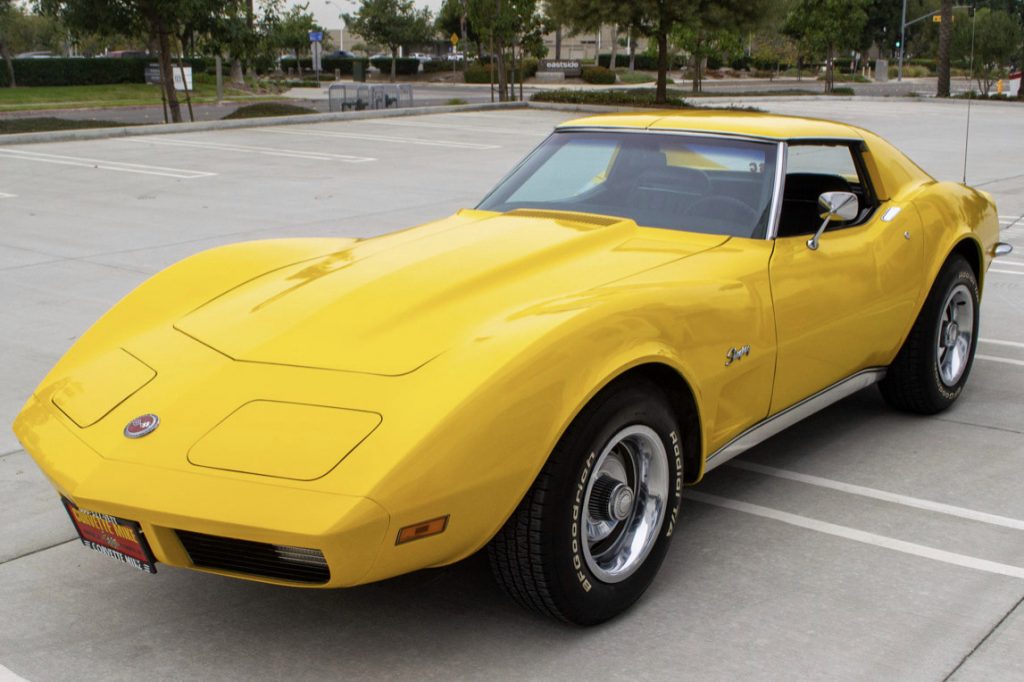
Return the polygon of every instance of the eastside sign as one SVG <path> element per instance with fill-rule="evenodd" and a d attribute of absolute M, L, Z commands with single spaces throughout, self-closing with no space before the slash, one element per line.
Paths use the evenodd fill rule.
<path fill-rule="evenodd" d="M 561 73 L 568 77 L 577 77 L 581 75 L 582 71 L 582 63 L 578 60 L 564 60 L 544 59 L 539 62 L 538 67 L 538 71 Z"/>

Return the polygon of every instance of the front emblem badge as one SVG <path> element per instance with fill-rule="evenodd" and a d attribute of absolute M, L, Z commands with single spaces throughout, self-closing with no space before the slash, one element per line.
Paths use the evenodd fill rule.
<path fill-rule="evenodd" d="M 143 437 L 155 430 L 159 425 L 160 421 L 158 415 L 150 413 L 137 417 L 126 425 L 123 432 L 125 437 L 134 439 Z"/>

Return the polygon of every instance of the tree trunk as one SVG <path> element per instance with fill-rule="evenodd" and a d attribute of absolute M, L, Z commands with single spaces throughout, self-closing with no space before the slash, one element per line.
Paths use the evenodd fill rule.
<path fill-rule="evenodd" d="M 702 65 L 703 61 L 702 50 L 703 45 L 702 36 L 698 34 L 697 39 L 692 57 L 693 78 L 692 79 L 692 92 L 697 93 L 701 91 L 702 87 L 701 83 L 702 75 Z"/>
<path fill-rule="evenodd" d="M 614 70 L 617 66 L 617 48 L 618 24 L 614 23 L 611 26 L 611 48 L 610 53 L 609 68 Z"/>
<path fill-rule="evenodd" d="M 161 81 L 170 113 L 171 121 L 177 123 L 183 122 L 180 106 L 174 86 L 173 71 L 169 32 L 162 19 L 157 19 L 155 27 L 159 46 L 159 63 L 161 74 Z"/>
<path fill-rule="evenodd" d="M 668 60 L 668 39 L 667 32 L 660 28 L 657 34 L 658 48 L 658 71 L 655 103 L 659 104 L 663 104 L 667 102 L 667 82 Z"/>
<path fill-rule="evenodd" d="M 396 82 L 397 70 L 397 57 L 398 47 L 391 47 L 392 56 L 390 74 L 390 82 Z"/>
<path fill-rule="evenodd" d="M 559 23 L 555 30 L 555 60 L 561 60 L 562 29 L 562 27 Z"/>
<path fill-rule="evenodd" d="M 229 79 L 231 83 L 239 86 L 244 85 L 244 77 L 242 64 L 239 58 L 233 57 L 231 62 Z M 301 78 L 301 65 L 297 62 L 299 74 Z"/>
<path fill-rule="evenodd" d="M 952 13 L 952 0 L 942 0 L 940 14 L 941 19 L 938 51 L 937 82 L 937 97 L 950 97 L 950 50 L 953 26 Z"/>
<path fill-rule="evenodd" d="M 627 38 L 629 54 L 629 61 L 628 68 L 630 72 L 635 71 L 635 49 L 634 32 L 632 27 L 630 27 Z"/>
<path fill-rule="evenodd" d="M 496 64 L 498 84 L 499 100 L 503 102 L 508 100 L 508 90 L 507 75 L 505 65 L 504 43 L 502 37 L 499 35 L 494 37 L 494 52 L 496 59 Z"/>
<path fill-rule="evenodd" d="M 16 88 L 16 83 L 15 74 L 12 61 L 7 44 L 0 36 L 0 55 L 5 61 L 8 78 L 8 88 Z"/>
<path fill-rule="evenodd" d="M 826 95 L 832 93 L 834 88 L 834 48 L 829 44 L 826 55 L 826 68 L 825 91 Z"/>

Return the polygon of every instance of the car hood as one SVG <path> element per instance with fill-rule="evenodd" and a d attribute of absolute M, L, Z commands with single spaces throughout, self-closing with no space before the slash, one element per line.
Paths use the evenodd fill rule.
<path fill-rule="evenodd" d="M 412 372 L 488 323 L 517 315 L 522 309 L 599 286 L 724 243 L 727 237 L 638 228 L 632 221 L 585 214 L 521 210 L 504 214 L 470 211 L 402 233 L 359 242 L 336 253 L 270 271 L 220 294 L 178 320 L 176 329 L 236 360 L 395 376 Z"/>

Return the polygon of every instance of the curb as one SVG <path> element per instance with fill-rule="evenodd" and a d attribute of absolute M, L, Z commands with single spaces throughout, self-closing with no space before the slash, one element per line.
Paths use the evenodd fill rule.
<path fill-rule="evenodd" d="M 337 121 L 402 117 L 431 114 L 527 108 L 527 103 L 518 101 L 455 105 L 444 105 L 382 110 L 323 113 L 259 118 L 132 126 L 0 135 L 0 146 L 7 145 L 75 141 L 219 130 Z"/>

